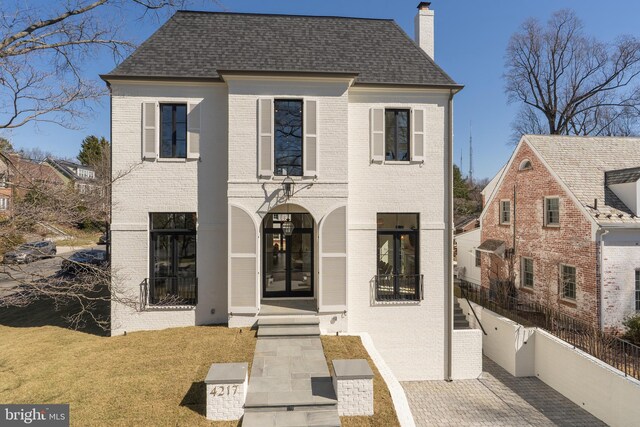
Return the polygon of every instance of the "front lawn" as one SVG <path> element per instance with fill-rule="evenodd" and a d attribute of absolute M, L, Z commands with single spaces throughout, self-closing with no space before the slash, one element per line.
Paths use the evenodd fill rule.
<path fill-rule="evenodd" d="M 256 339 L 254 331 L 246 329 L 230 329 L 224 326 L 176 328 L 162 331 L 139 332 L 117 337 L 104 337 L 54 326 L 28 326 L 26 321 L 18 322 L 6 318 L 5 310 L 0 310 L 0 403 L 70 403 L 71 424 L 77 426 L 178 426 L 212 425 L 205 417 L 205 390 L 203 381 L 212 362 L 252 362 Z M 215 424 L 235 426 L 238 422 Z"/>
<path fill-rule="evenodd" d="M 256 341 L 255 332 L 248 329 L 230 329 L 225 326 L 204 326 L 131 333 L 126 336 L 114 337 L 101 336 L 98 330 L 86 332 L 68 330 L 59 313 L 53 312 L 47 301 L 39 301 L 26 308 L 0 309 L 0 403 L 70 403 L 71 424 L 75 426 L 236 426 L 239 422 L 213 423 L 205 419 L 205 389 L 203 381 L 212 362 L 252 362 Z M 358 337 L 323 336 L 321 339 L 330 369 L 332 359 L 366 358 L 374 372 L 375 415 L 371 417 L 342 417 L 342 424 L 347 427 L 366 426 L 397 426 L 398 422 L 388 389 Z"/>

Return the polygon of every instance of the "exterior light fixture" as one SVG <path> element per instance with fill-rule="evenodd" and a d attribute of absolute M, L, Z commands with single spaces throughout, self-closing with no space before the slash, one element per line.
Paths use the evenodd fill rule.
<path fill-rule="evenodd" d="M 293 222 L 292 222 L 289 217 L 283 224 L 282 222 L 282 229 L 285 236 L 291 236 L 295 227 Z"/>
<path fill-rule="evenodd" d="M 285 196 L 287 200 L 292 197 L 294 193 L 295 183 L 293 179 L 288 175 L 285 178 L 282 183 L 282 188 Z"/>
<path fill-rule="evenodd" d="M 282 187 L 287 203 L 287 220 L 281 224 L 283 232 L 285 236 L 291 236 L 295 227 L 293 222 L 291 221 L 291 217 L 289 213 L 289 207 L 288 203 L 289 199 L 293 196 L 294 192 L 295 183 L 291 177 L 287 174 L 286 178 L 282 181 Z"/>

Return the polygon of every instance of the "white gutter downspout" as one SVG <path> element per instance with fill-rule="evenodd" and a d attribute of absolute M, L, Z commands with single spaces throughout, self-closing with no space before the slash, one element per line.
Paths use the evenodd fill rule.
<path fill-rule="evenodd" d="M 600 299 L 599 304 L 599 314 L 598 318 L 599 324 L 599 329 L 602 330 L 604 323 L 604 309 L 603 311 L 604 303 L 603 289 L 604 271 L 603 261 L 604 259 L 603 253 L 604 245 L 604 236 L 609 233 L 609 230 L 601 228 L 596 232 L 600 232 L 600 238 L 598 242 L 600 251 L 599 256 L 599 272 L 600 282 L 598 288 L 599 295 Z"/>
<path fill-rule="evenodd" d="M 450 90 L 448 105 L 448 129 L 447 172 L 447 221 L 445 231 L 446 229 L 448 250 L 447 251 L 447 281 L 445 295 L 445 315 L 446 343 L 447 349 L 445 381 L 452 381 L 452 349 L 453 345 L 452 341 L 453 327 L 453 104 L 454 90 Z"/>

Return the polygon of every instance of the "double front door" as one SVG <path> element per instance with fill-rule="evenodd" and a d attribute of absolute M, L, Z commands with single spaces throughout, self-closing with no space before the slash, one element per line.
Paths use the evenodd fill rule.
<path fill-rule="evenodd" d="M 269 214 L 264 218 L 263 237 L 263 297 L 308 297 L 313 296 L 314 277 L 313 222 L 311 215 L 307 214 L 292 213 L 290 214 Z M 284 233 L 283 225 L 290 221 L 293 225 L 293 231 L 289 236 Z"/>

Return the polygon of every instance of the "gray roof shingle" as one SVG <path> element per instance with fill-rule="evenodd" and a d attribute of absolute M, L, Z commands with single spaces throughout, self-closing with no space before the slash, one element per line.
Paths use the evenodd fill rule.
<path fill-rule="evenodd" d="M 433 86 L 458 86 L 393 20 L 287 15 L 272 15 L 179 11 L 117 67 L 102 78 L 119 77 L 181 78 L 207 79 L 220 77 L 219 71 L 345 73 L 357 74 L 356 84 L 391 84 Z"/>
<path fill-rule="evenodd" d="M 605 176 L 614 171 L 614 177 L 628 179 L 635 169 L 640 167 L 640 138 L 628 137 L 593 137 L 534 135 L 526 135 L 522 137 L 538 153 L 599 224 L 606 225 L 640 225 L 640 220 L 605 184 Z M 598 199 L 597 210 L 594 206 L 594 199 Z M 623 169 L 629 169 L 626 173 Z"/>

